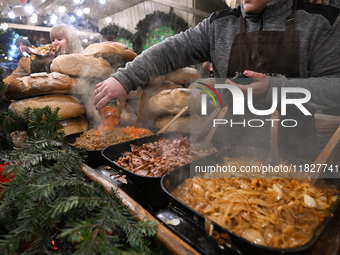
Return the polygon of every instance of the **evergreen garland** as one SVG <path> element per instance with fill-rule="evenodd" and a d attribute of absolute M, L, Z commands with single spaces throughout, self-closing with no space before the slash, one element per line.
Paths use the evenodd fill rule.
<path fill-rule="evenodd" d="M 109 24 L 109 25 L 100 30 L 100 34 L 104 37 L 109 41 L 114 41 L 120 39 L 125 39 L 129 41 L 132 45 L 133 49 L 137 46 L 135 44 L 136 42 L 135 37 L 133 33 L 126 29 L 121 27 L 114 24 Z"/>
<path fill-rule="evenodd" d="M 132 33 L 126 29 L 121 27 L 114 24 L 109 24 L 109 25 L 105 27 L 100 30 L 100 34 L 105 37 L 106 37 L 107 40 L 111 41 L 117 38 L 124 38 L 129 40 L 132 41 L 134 40 L 134 36 L 133 33 Z"/>
<path fill-rule="evenodd" d="M 3 173 L 6 177 L 15 175 L 11 182 L 0 185 L 1 192 L 0 213 L 0 254 L 53 254 L 151 254 L 154 252 L 149 248 L 150 242 L 147 237 L 155 235 L 157 223 L 152 221 L 138 222 L 129 212 L 127 207 L 123 205 L 113 189 L 110 193 L 104 190 L 103 186 L 91 181 L 86 175 L 81 172 L 79 164 L 85 156 L 83 152 L 70 146 L 63 141 L 63 134 L 60 130 L 61 126 L 56 125 L 58 109 L 52 112 L 50 108 L 40 109 L 26 109 L 25 113 L 21 120 L 26 122 L 29 138 L 22 144 L 21 148 L 16 148 L 12 151 L 10 164 L 5 167 Z"/>
<path fill-rule="evenodd" d="M 134 49 L 137 54 L 140 54 L 143 50 L 143 46 L 146 34 L 151 31 L 158 27 L 163 26 L 167 26 L 171 28 L 176 34 L 180 33 L 181 31 L 185 31 L 188 27 L 188 23 L 183 19 L 177 16 L 174 11 L 172 7 L 167 15 L 163 12 L 159 11 L 155 11 L 154 13 L 146 15 L 147 16 L 136 25 L 135 42 L 136 48 L 134 44 Z"/>

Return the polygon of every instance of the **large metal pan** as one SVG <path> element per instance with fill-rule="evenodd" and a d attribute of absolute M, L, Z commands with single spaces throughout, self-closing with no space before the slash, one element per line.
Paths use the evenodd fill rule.
<path fill-rule="evenodd" d="M 114 162 L 114 161 L 119 159 L 122 155 L 122 153 L 127 151 L 131 151 L 131 144 L 139 146 L 151 142 L 155 142 L 162 138 L 177 138 L 180 136 L 187 137 L 191 134 L 186 132 L 180 132 L 176 131 L 174 132 L 168 132 L 155 135 L 134 140 L 115 145 L 110 146 L 102 150 L 102 154 L 104 158 L 114 165 L 117 170 L 120 170 L 137 185 L 139 186 L 143 193 L 148 204 L 155 207 L 159 207 L 167 205 L 167 200 L 163 191 L 161 187 L 160 182 L 162 177 L 154 177 L 144 176 L 138 175 L 122 167 Z M 223 150 L 230 145 L 212 139 L 212 145 L 216 147 L 219 150 Z"/>
<path fill-rule="evenodd" d="M 205 254 L 205 250 L 212 250 L 212 248 L 208 249 L 204 246 L 201 246 L 194 241 L 196 237 L 191 237 L 196 233 L 202 233 L 202 228 L 204 231 L 204 224 L 205 220 L 203 216 L 188 206 L 172 195 L 172 193 L 176 187 L 190 177 L 190 166 L 188 164 L 168 173 L 162 177 L 161 185 L 170 203 L 170 207 L 157 215 L 157 218 L 164 220 L 169 215 L 173 218 L 178 210 L 178 216 L 183 222 L 190 221 L 195 221 L 196 229 L 190 229 L 190 233 L 184 233 L 183 229 L 176 233 L 196 248 Z M 214 228 L 218 233 L 227 233 L 230 237 L 230 244 L 224 247 L 222 247 L 220 243 L 212 244 L 215 240 L 206 234 L 204 237 L 200 236 L 199 239 L 211 240 L 202 242 L 210 243 L 212 247 L 220 247 L 222 254 L 230 254 L 226 252 L 233 246 L 238 253 L 245 254 L 302 254 L 306 253 L 309 249 L 319 237 L 332 217 L 331 214 L 337 209 L 339 202 L 339 198 L 328 217 L 322 222 L 312 238 L 307 244 L 299 247 L 287 249 L 280 249 L 262 246 L 253 243 L 214 223 L 213 222 Z M 269 154 L 269 152 L 265 150 L 250 148 L 234 148 L 196 160 L 193 164 L 204 165 L 209 162 L 224 163 L 223 156 L 234 157 L 245 156 L 249 158 L 256 158 L 262 160 L 266 160 Z M 282 156 L 283 160 L 288 164 L 310 164 L 310 162 L 287 156 Z M 339 190 L 340 184 L 337 179 L 324 179 L 317 184 L 320 185 L 335 185 Z M 176 232 L 176 227 L 169 226 L 172 230 Z M 216 252 L 210 253 L 206 254 L 216 254 Z"/>
<path fill-rule="evenodd" d="M 93 168 L 97 167 L 106 163 L 107 163 L 107 161 L 102 155 L 102 150 L 86 150 L 87 158 L 83 162 Z M 64 141 L 69 144 L 69 145 L 75 147 L 71 144 L 74 144 L 76 140 L 76 138 L 80 137 L 84 132 L 81 132 L 77 133 L 71 134 L 64 136 Z M 152 132 L 155 133 L 159 131 L 159 128 L 153 127 L 144 127 L 142 128 L 148 129 Z"/>

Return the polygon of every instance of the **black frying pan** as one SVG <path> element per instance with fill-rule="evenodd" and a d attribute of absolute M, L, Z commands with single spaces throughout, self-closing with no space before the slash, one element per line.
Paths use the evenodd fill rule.
<path fill-rule="evenodd" d="M 299 247 L 287 249 L 280 249 L 262 246 L 253 243 L 214 223 L 214 229 L 220 233 L 227 233 L 231 238 L 231 244 L 236 247 L 243 254 L 293 254 L 302 254 L 306 253 L 319 237 L 332 217 L 331 214 L 334 213 L 337 208 L 340 200 L 338 199 L 329 216 L 323 221 L 310 241 L 306 244 Z M 175 208 L 172 212 L 177 210 L 184 215 L 186 215 L 187 219 L 196 219 L 198 229 L 204 229 L 204 217 L 179 200 L 171 194 L 176 187 L 190 177 L 190 166 L 188 164 L 168 173 L 162 177 L 161 185 L 172 207 Z M 256 158 L 265 161 L 270 153 L 265 150 L 250 148 L 233 148 L 220 153 L 211 155 L 197 160 L 191 164 L 204 165 L 209 162 L 220 163 L 224 163 L 223 156 L 236 157 L 245 156 L 249 158 Z M 310 162 L 287 156 L 282 156 L 283 160 L 288 164 L 294 164 L 298 165 L 307 163 L 310 164 Z M 319 181 L 318 185 L 335 185 L 339 190 L 340 184 L 337 179 L 324 179 Z M 184 239 L 188 238 L 182 233 L 176 233 Z M 201 240 L 205 238 L 211 240 L 211 238 L 206 235 L 205 237 L 201 237 Z M 195 230 L 191 228 L 190 233 L 195 232 Z M 225 251 L 231 248 L 229 247 L 225 247 Z M 158 215 L 157 218 L 162 218 L 162 215 Z M 193 246 L 198 245 L 193 242 Z M 176 229 L 174 226 L 172 230 Z"/>
<path fill-rule="evenodd" d="M 138 175 L 122 167 L 114 162 L 114 161 L 119 159 L 122 155 L 122 153 L 127 151 L 131 151 L 130 145 L 133 144 L 139 146 L 151 142 L 155 142 L 162 138 L 177 138 L 180 136 L 190 136 L 190 133 L 184 132 L 168 132 L 155 135 L 138 139 L 107 147 L 102 152 L 103 157 L 107 160 L 114 165 L 117 170 L 120 170 L 137 185 L 138 185 L 144 194 L 147 201 L 151 206 L 160 207 L 166 205 L 168 203 L 164 193 L 161 187 L 160 182 L 162 177 L 154 177 L 144 176 Z M 211 143 L 219 150 L 223 150 L 230 145 L 212 139 Z M 197 141 L 201 143 L 201 140 Z"/>

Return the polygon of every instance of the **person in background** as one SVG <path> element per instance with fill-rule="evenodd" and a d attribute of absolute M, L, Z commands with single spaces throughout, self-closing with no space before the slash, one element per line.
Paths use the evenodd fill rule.
<path fill-rule="evenodd" d="M 15 43 L 17 48 L 21 53 L 18 57 L 18 65 L 16 69 L 12 72 L 12 74 L 5 78 L 4 81 L 5 84 L 8 84 L 13 80 L 17 78 L 26 76 L 30 74 L 31 72 L 30 67 L 31 59 L 30 50 L 31 44 L 27 37 L 20 36 L 16 39 Z"/>
<path fill-rule="evenodd" d="M 28 41 L 28 37 L 18 36 L 16 40 L 16 46 L 18 50 L 19 50 L 21 54 L 18 57 L 18 61 L 22 56 L 29 57 L 30 57 L 31 51 L 30 52 L 30 47 L 32 47 L 32 46 L 29 40 Z"/>
<path fill-rule="evenodd" d="M 50 66 L 53 59 L 59 55 L 76 53 L 80 53 L 84 50 L 81 44 L 81 42 L 77 34 L 75 29 L 65 24 L 60 24 L 53 26 L 50 32 L 50 38 L 53 45 L 61 47 L 55 55 L 54 51 L 50 56 L 44 56 L 36 55 L 36 60 L 32 61 L 31 66 L 31 73 L 46 72 L 50 73 Z"/>
<path fill-rule="evenodd" d="M 181 68 L 206 61 L 212 62 L 214 75 L 217 83 L 227 83 L 237 87 L 245 94 L 248 88 L 252 89 L 254 100 L 260 107 L 254 108 L 264 110 L 271 109 L 273 98 L 273 89 L 277 88 L 278 94 L 278 105 L 281 104 L 281 88 L 304 88 L 310 92 L 311 98 L 303 105 L 312 115 L 306 116 L 295 105 L 291 105 L 284 117 L 280 113 L 281 118 L 298 120 L 298 125 L 293 128 L 286 128 L 280 125 L 278 132 L 279 152 L 308 160 L 316 159 L 316 133 L 314 113 L 319 110 L 340 106 L 340 52 L 337 46 L 340 38 L 340 9 L 329 6 L 312 4 L 301 0 L 242 0 L 238 8 L 213 13 L 210 17 L 205 19 L 196 26 L 151 47 L 108 78 L 95 86 L 94 101 L 97 111 L 114 98 L 119 99 L 124 103 L 129 92 L 157 77 Z M 220 138 L 234 145 L 241 146 L 249 146 L 269 149 L 270 133 L 270 122 L 266 121 L 264 127 L 252 128 L 244 128 L 239 126 L 219 128 Z M 250 78 L 251 83 L 246 85 L 239 84 L 229 79 L 239 74 L 243 74 Z M 225 119 L 240 117 L 249 120 L 247 116 L 230 115 L 233 110 L 229 108 Z M 301 93 L 289 93 L 289 99 L 301 99 Z M 261 117 L 270 118 L 270 116 L 262 116 L 256 115 L 254 119 Z"/>

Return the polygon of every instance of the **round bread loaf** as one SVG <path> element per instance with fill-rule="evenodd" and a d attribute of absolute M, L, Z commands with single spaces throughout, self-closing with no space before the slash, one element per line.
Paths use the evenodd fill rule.
<path fill-rule="evenodd" d="M 63 74 L 57 72 L 53 72 L 49 74 L 42 72 L 40 76 L 36 75 L 27 76 L 15 79 L 10 82 L 6 87 L 5 94 L 7 98 L 12 99 L 20 99 L 35 96 L 49 94 L 69 94 L 74 86 L 77 84 L 78 80 L 77 78 L 73 78 Z"/>
<path fill-rule="evenodd" d="M 148 83 L 141 87 L 144 92 L 146 93 L 147 97 L 151 97 L 157 94 L 163 90 L 175 89 L 180 88 L 184 88 L 179 84 L 177 84 L 173 82 L 169 81 L 165 81 L 161 83 Z"/>
<path fill-rule="evenodd" d="M 194 114 L 195 115 L 182 116 L 177 119 L 167 130 L 168 131 L 176 131 L 193 132 L 199 127 L 202 122 L 202 120 L 198 115 Z M 156 127 L 160 128 L 160 129 L 170 122 L 175 115 L 168 115 L 157 118 L 155 122 Z"/>
<path fill-rule="evenodd" d="M 178 84 L 187 85 L 188 85 L 193 82 L 193 80 L 200 78 L 200 75 L 198 70 L 194 68 L 187 67 L 180 69 L 179 69 L 173 72 L 165 74 L 165 80 L 168 80 Z"/>
<path fill-rule="evenodd" d="M 86 56 L 79 54 L 69 54 L 67 55 L 61 55 L 53 60 L 50 68 L 52 72 L 58 72 L 63 74 L 67 74 L 71 76 L 82 77 L 86 77 L 98 79 L 103 80 L 107 79 L 109 76 L 115 72 L 109 63 L 104 59 L 91 56 Z"/>
<path fill-rule="evenodd" d="M 200 112 L 201 104 L 201 94 L 200 90 L 196 89 L 178 88 L 179 89 L 164 90 L 149 99 L 148 103 L 148 107 L 149 111 L 154 113 L 161 114 L 176 114 L 184 108 L 182 107 L 189 106 L 188 110 L 183 113 L 186 115 Z"/>
<path fill-rule="evenodd" d="M 85 56 L 91 56 L 99 58 L 100 57 L 108 61 L 113 68 L 118 69 L 116 68 L 125 66 L 125 63 L 134 59 L 137 55 L 134 51 L 125 45 L 121 43 L 117 42 L 108 41 L 106 42 L 90 44 L 81 54 Z"/>
<path fill-rule="evenodd" d="M 165 82 L 165 76 L 163 75 L 161 76 L 160 76 L 156 78 L 155 79 L 148 82 L 148 84 L 157 84 Z"/>
<path fill-rule="evenodd" d="M 201 88 L 207 89 L 207 87 L 200 83 L 202 83 L 206 84 L 214 88 L 215 86 L 215 82 L 216 84 L 215 78 L 206 78 L 204 79 L 199 79 L 192 83 L 190 85 L 188 88 L 193 89 L 198 87 Z"/>
<path fill-rule="evenodd" d="M 67 135 L 82 132 L 88 130 L 89 125 L 87 121 L 83 118 L 81 117 L 77 117 L 79 118 L 73 118 L 59 121 L 59 122 L 63 127 L 63 128 L 65 135 Z"/>
<path fill-rule="evenodd" d="M 59 120 L 63 120 L 77 117 L 81 116 L 85 114 L 85 110 L 84 106 L 80 103 L 78 99 L 73 96 L 60 94 L 53 95 L 48 95 L 29 98 L 15 101 L 10 104 L 9 109 L 18 114 L 22 114 L 27 107 L 32 109 L 37 108 L 42 108 L 50 106 L 53 112 L 56 107 L 60 108 L 58 112 Z"/>

